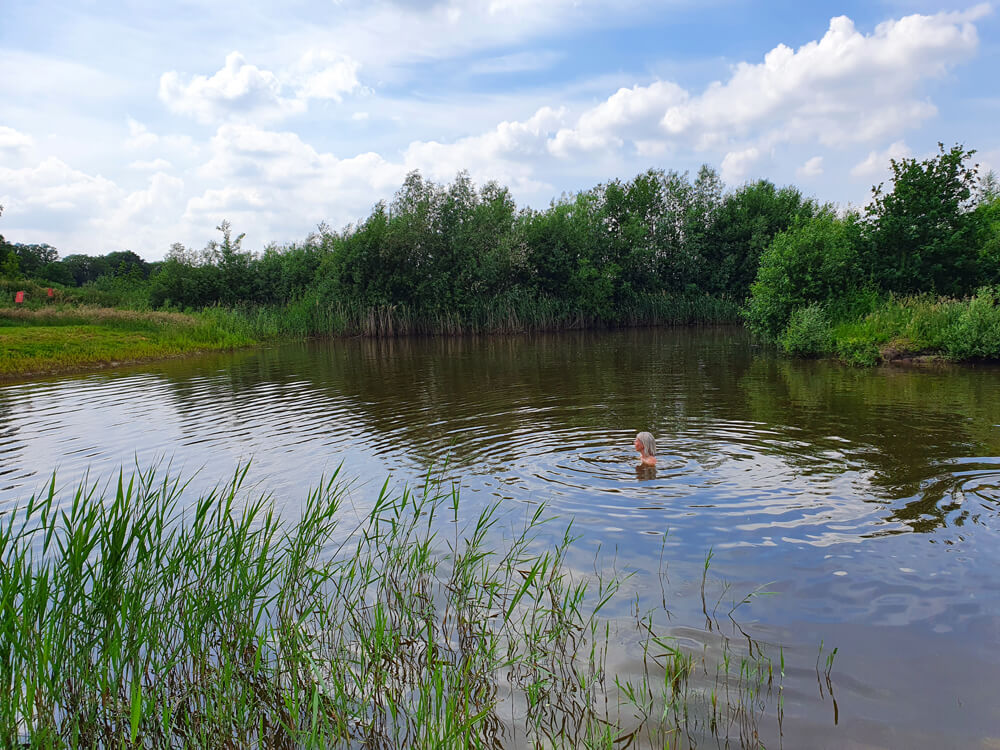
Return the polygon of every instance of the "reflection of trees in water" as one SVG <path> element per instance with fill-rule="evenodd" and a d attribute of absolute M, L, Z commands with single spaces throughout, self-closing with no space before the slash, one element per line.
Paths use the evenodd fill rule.
<path fill-rule="evenodd" d="M 529 433 L 608 433 L 610 442 L 621 440 L 621 433 L 646 429 L 668 433 L 695 415 L 704 419 L 730 410 L 719 398 L 734 391 L 741 370 L 750 365 L 749 341 L 739 328 L 698 329 L 677 328 L 523 336 L 457 337 L 334 340 L 263 350 L 226 368 L 172 369 L 171 387 L 180 411 L 195 419 L 202 418 L 208 400 L 225 420 L 239 422 L 262 393 L 268 400 L 293 402 L 302 396 L 303 383 L 311 389 L 310 397 L 325 399 L 330 409 L 360 419 L 359 430 L 411 452 L 417 460 L 434 461 L 450 451 L 455 461 L 474 460 L 482 445 L 465 443 L 466 437 L 492 437 L 501 442 L 509 435 Z"/>
<path fill-rule="evenodd" d="M 459 465 L 497 453 L 530 450 L 522 441 L 542 439 L 547 447 L 603 439 L 629 453 L 632 432 L 643 429 L 683 443 L 683 452 L 709 470 L 730 459 L 719 450 L 722 444 L 743 442 L 749 454 L 771 455 L 805 475 L 825 477 L 857 471 L 872 487 L 875 501 L 892 503 L 887 517 L 920 531 L 962 521 L 951 504 L 961 480 L 956 474 L 955 458 L 1000 455 L 1000 399 L 993 398 L 1000 372 L 989 368 L 895 369 L 858 370 L 823 362 L 781 360 L 765 355 L 755 357 L 752 344 L 742 330 L 678 328 L 515 336 L 334 340 L 260 350 L 213 364 L 198 359 L 164 367 L 179 413 L 195 424 L 210 410 L 232 430 L 252 421 L 263 400 L 289 412 L 288 417 L 381 441 L 425 464 L 439 462 L 446 453 Z"/>
<path fill-rule="evenodd" d="M 354 396 L 372 428 L 420 451 L 457 439 L 452 453 L 457 460 L 476 457 L 477 445 L 464 445 L 460 430 L 501 441 L 514 434 L 582 436 L 607 435 L 609 443 L 622 440 L 621 434 L 646 429 L 668 431 L 711 403 L 708 393 L 730 390 L 724 381 L 736 379 L 732 371 L 740 366 L 747 339 L 739 332 L 715 330 L 693 337 L 688 329 L 651 329 L 613 333 L 580 333 L 515 337 L 366 340 L 352 341 L 344 356 L 330 357 L 323 364 L 340 371 L 329 373 L 328 383 L 335 383 Z"/>
<path fill-rule="evenodd" d="M 870 482 L 880 499 L 895 503 L 886 518 L 904 523 L 915 531 L 926 531 L 949 524 L 948 516 L 956 509 L 953 494 L 960 481 L 953 472 L 970 468 L 954 461 L 965 457 L 1000 455 L 1000 434 L 991 426 L 1000 422 L 1000 401 L 987 395 L 997 389 L 998 370 L 953 367 L 930 369 L 879 368 L 872 370 L 853 369 L 824 362 L 756 359 L 741 385 L 753 419 L 773 425 L 793 425 L 796 432 L 787 434 L 805 450 L 787 450 L 783 444 L 761 446 L 762 452 L 774 452 L 806 472 L 871 471 Z"/>

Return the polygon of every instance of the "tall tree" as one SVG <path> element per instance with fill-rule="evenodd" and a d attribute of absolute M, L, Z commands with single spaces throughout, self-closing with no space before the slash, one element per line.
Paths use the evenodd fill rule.
<path fill-rule="evenodd" d="M 973 213 L 978 165 L 969 163 L 975 152 L 957 144 L 948 150 L 939 142 L 939 155 L 920 161 L 913 159 L 891 160 L 892 188 L 888 192 L 881 183 L 873 188 L 873 199 L 866 212 L 870 241 L 870 266 L 874 281 L 886 290 L 905 294 L 927 292 L 948 295 L 967 294 L 978 282 L 977 223 Z"/>

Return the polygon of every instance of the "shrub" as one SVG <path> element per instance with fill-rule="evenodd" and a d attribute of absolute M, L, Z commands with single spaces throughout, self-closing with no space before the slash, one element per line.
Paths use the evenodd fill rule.
<path fill-rule="evenodd" d="M 838 339 L 835 346 L 837 355 L 846 362 L 853 365 L 870 367 L 879 363 L 882 358 L 878 345 L 870 338 L 862 336 L 851 336 L 844 338 Z"/>
<path fill-rule="evenodd" d="M 833 341 L 831 328 L 823 307 L 817 303 L 807 307 L 798 309 L 793 312 L 787 325 L 779 340 L 782 349 L 789 355 L 803 357 L 823 356 L 831 350 Z"/>
<path fill-rule="evenodd" d="M 958 359 L 985 358 L 1000 358 L 1000 292 L 1000 288 L 982 288 L 967 304 L 962 306 L 960 311 L 947 330 L 945 349 L 950 357 Z"/>
<path fill-rule="evenodd" d="M 860 235 L 856 217 L 838 218 L 830 211 L 825 211 L 818 216 L 799 221 L 790 229 L 777 235 L 764 253 L 744 316 L 752 331 L 774 339 L 785 329 L 794 310 L 815 303 L 823 304 L 855 294 L 859 291 L 859 257 Z"/>

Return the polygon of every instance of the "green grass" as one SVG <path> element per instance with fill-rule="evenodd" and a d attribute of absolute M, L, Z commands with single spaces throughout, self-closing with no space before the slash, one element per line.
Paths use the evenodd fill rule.
<path fill-rule="evenodd" d="M 760 748 L 760 727 L 766 713 L 782 721 L 782 674 L 756 642 L 734 629 L 734 642 L 722 635 L 710 598 L 704 614 L 713 622 L 704 652 L 688 653 L 667 634 L 667 601 L 630 618 L 607 618 L 603 612 L 637 601 L 628 574 L 598 558 L 586 575 L 569 565 L 574 539 L 569 530 L 554 544 L 540 542 L 546 511 L 542 506 L 513 529 L 494 506 L 468 518 L 456 494 L 428 481 L 422 491 L 392 495 L 383 488 L 366 513 L 351 515 L 336 476 L 305 497 L 297 522 L 280 521 L 270 499 L 246 497 L 240 489 L 245 467 L 226 486 L 195 498 L 181 482 L 148 470 L 117 478 L 108 495 L 83 485 L 66 499 L 57 498 L 55 477 L 46 494 L 0 516 L 0 745 L 42 747 L 101 747 L 454 748 L 520 746 L 617 748 L 626 746 L 673 747 L 701 736 Z M 610 674 L 607 663 L 617 648 L 641 655 L 641 665 L 631 674 Z"/>
<path fill-rule="evenodd" d="M 161 358 L 202 351 L 233 349 L 254 344 L 257 339 L 225 325 L 226 321 L 203 315 L 186 315 L 174 313 L 144 313 L 104 308 L 52 306 L 36 310 L 0 309 L 0 377 L 72 370 L 124 362 Z"/>
<path fill-rule="evenodd" d="M 832 325 L 833 348 L 841 359 L 856 365 L 873 365 L 885 360 L 900 357 L 927 355 L 955 361 L 1000 359 L 1000 307 L 997 289 L 986 287 L 970 299 L 958 300 L 926 296 L 889 299 L 862 318 Z"/>

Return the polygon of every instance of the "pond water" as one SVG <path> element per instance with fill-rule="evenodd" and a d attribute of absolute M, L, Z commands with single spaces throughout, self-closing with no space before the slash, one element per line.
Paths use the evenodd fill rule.
<path fill-rule="evenodd" d="M 993 366 L 925 366 L 856 370 L 831 363 L 784 360 L 757 346 L 740 328 L 638 330 L 513 337 L 321 341 L 166 362 L 93 374 L 0 385 L 0 511 L 42 489 L 56 469 L 58 486 L 73 489 L 86 475 L 106 482 L 118 469 L 155 464 L 192 479 L 194 489 L 212 487 L 252 459 L 248 480 L 291 516 L 308 489 L 338 467 L 352 481 L 351 501 L 372 500 L 388 475 L 396 487 L 418 484 L 430 466 L 461 487 L 463 504 L 473 512 L 495 500 L 516 513 L 543 501 L 562 521 L 572 520 L 583 550 L 613 550 L 623 567 L 656 572 L 662 553 L 669 565 L 671 607 L 678 634 L 696 643 L 701 636 L 700 572 L 710 549 L 713 580 L 725 580 L 732 592 L 749 592 L 764 584 L 776 595 L 754 598 L 738 615 L 754 637 L 784 647 L 787 670 L 783 745 L 787 747 L 1000 747 L 1000 368 Z M 659 462 L 655 473 L 638 472 L 631 439 L 644 428 L 657 436 Z M 838 649 L 830 684 L 820 681 L 815 665 L 818 644 Z M 659 584 L 639 575 L 639 596 L 660 597 Z"/>

